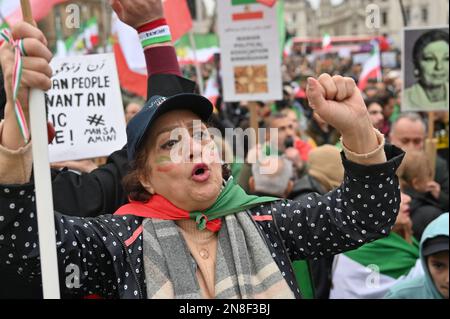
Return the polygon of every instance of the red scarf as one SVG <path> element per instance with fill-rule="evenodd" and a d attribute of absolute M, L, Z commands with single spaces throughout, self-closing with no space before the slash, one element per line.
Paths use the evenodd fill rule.
<path fill-rule="evenodd" d="M 233 180 L 229 180 L 226 184 L 224 188 L 215 202 L 211 207 L 203 211 L 197 211 L 189 212 L 175 206 L 168 200 L 160 195 L 153 195 L 147 203 L 137 202 L 133 202 L 120 208 L 116 213 L 118 215 L 132 215 L 147 218 L 152 218 L 164 220 L 177 220 L 190 219 L 196 221 L 198 230 L 208 229 L 213 232 L 218 232 L 221 228 L 222 222 L 222 218 L 228 215 L 241 212 L 260 204 L 276 201 L 279 198 L 269 197 L 261 197 L 248 195 L 241 187 L 235 184 Z"/>
<path fill-rule="evenodd" d="M 146 203 L 133 201 L 128 204 L 123 206 L 116 211 L 115 215 L 123 216 L 126 215 L 132 215 L 145 218 L 152 218 L 164 220 L 177 220 L 190 219 L 190 215 L 188 211 L 178 208 L 165 198 L 159 195 L 152 195 L 150 200 Z M 221 219 L 215 219 L 211 221 L 207 220 L 206 225 L 207 229 L 213 232 L 217 232 L 221 229 L 222 221 Z M 208 218 L 204 215 L 206 219 Z"/>

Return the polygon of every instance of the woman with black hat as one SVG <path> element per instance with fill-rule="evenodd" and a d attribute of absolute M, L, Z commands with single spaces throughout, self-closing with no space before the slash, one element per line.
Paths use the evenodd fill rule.
<path fill-rule="evenodd" d="M 77 282 L 63 288 L 64 296 L 84 296 L 92 293 L 107 298 L 301 298 L 291 266 L 293 260 L 316 259 L 350 250 L 388 234 L 394 224 L 400 201 L 398 182 L 395 173 L 403 154 L 399 149 L 385 144 L 383 136 L 373 130 L 361 94 L 351 79 L 324 74 L 318 79 L 309 79 L 308 98 L 318 114 L 342 132 L 345 150 L 342 158 L 346 173 L 343 185 L 324 196 L 313 194 L 298 202 L 266 197 L 248 196 L 229 176 L 229 172 L 219 159 L 206 125 L 213 108 L 208 100 L 196 94 L 182 94 L 171 97 L 157 96 L 151 97 L 144 108 L 128 125 L 128 157 L 134 164 L 124 183 L 131 202 L 113 215 L 106 215 L 96 218 L 74 218 L 55 213 L 60 279 L 64 279 L 66 266 L 77 267 L 80 275 Z M 33 280 L 39 280 L 39 250 L 35 219 L 34 186 L 28 175 L 12 181 L 6 172 L 0 176 L 0 263 L 16 268 L 18 272 Z M 13 153 L 19 149 L 21 137 L 14 118 L 9 115 L 12 111 L 12 91 L 8 86 L 5 124 L 10 128 L 9 134 L 0 134 L 0 152 Z M 16 38 L 24 38 L 25 50 L 36 58 L 45 53 L 43 43 L 30 39 L 43 36 L 31 26 L 21 26 L 16 32 Z M 27 82 L 30 73 L 24 72 L 24 87 L 49 88 L 49 75 L 45 66 L 26 63 L 25 68 L 29 67 L 39 74 L 40 81 Z M 150 6 L 161 1 L 133 0 L 134 5 Z M 146 31 L 146 42 L 155 44 L 151 29 Z M 4 46 L 1 53 L 9 54 L 10 47 Z M 127 22 L 139 15 L 137 11 L 133 18 L 120 16 Z M 120 5 L 129 5 L 132 1 L 120 0 Z M 2 67 L 10 69 L 10 64 L 3 62 Z M 151 21 L 146 24 L 149 29 L 156 21 Z M 17 163 L 16 170 L 20 169 L 22 163 Z"/>

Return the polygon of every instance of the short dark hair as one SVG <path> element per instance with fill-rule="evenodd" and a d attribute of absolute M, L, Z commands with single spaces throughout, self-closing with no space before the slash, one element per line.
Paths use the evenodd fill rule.
<path fill-rule="evenodd" d="M 380 99 L 376 97 L 372 97 L 374 98 L 366 98 L 364 101 L 367 108 L 369 108 L 370 105 L 376 103 L 383 107 L 383 105 Z"/>
<path fill-rule="evenodd" d="M 416 69 L 419 69 L 419 65 L 422 54 L 426 46 L 433 42 L 442 41 L 449 43 L 449 33 L 441 30 L 431 30 L 421 35 L 417 40 L 414 45 L 413 50 L 413 63 Z"/>
<path fill-rule="evenodd" d="M 379 100 L 380 104 L 383 108 L 387 105 L 388 105 L 390 100 L 396 98 L 395 94 L 391 91 L 390 90 L 386 90 L 386 92 L 381 96 L 380 96 Z"/>
<path fill-rule="evenodd" d="M 270 128 L 272 127 L 272 123 L 274 120 L 286 118 L 287 116 L 287 115 L 282 113 L 281 111 L 277 111 L 277 112 L 271 114 L 266 121 L 265 126 L 265 128 Z"/>

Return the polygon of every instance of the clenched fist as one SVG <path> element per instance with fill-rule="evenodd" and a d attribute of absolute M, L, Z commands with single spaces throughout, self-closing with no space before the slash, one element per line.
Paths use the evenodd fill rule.
<path fill-rule="evenodd" d="M 340 76 L 334 76 L 332 77 L 328 74 L 322 74 L 317 80 L 313 78 L 308 78 L 307 96 L 311 107 L 327 122 L 341 132 L 345 145 L 351 150 L 356 153 L 363 154 L 369 153 L 377 148 L 378 144 L 377 138 L 370 120 L 369 115 L 362 96 L 353 79 Z"/>
<path fill-rule="evenodd" d="M 121 21 L 136 29 L 141 26 L 147 23 L 164 17 L 162 1 L 160 0 L 110 0 L 110 3 L 113 9 L 116 13 Z"/>

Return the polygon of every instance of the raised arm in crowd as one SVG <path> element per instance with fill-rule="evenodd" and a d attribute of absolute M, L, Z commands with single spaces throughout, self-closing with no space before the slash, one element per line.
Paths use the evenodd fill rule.
<path fill-rule="evenodd" d="M 383 136 L 372 128 L 362 96 L 352 79 L 324 74 L 317 79 L 310 78 L 307 93 L 312 106 L 319 115 L 342 133 L 344 181 L 339 187 L 324 195 L 312 194 L 299 202 L 247 195 L 224 170 L 221 163 L 193 164 L 193 153 L 188 154 L 188 162 L 174 164 L 167 160 L 170 150 L 179 141 L 169 140 L 168 128 L 175 126 L 185 128 L 194 120 L 201 120 L 204 126 L 212 112 L 213 106 L 203 97 L 193 94 L 172 95 L 190 91 L 176 71 L 169 77 L 154 73 L 174 71 L 176 58 L 172 47 L 167 44 L 146 49 L 150 80 L 149 100 L 146 106 L 127 126 L 128 148 L 111 155 L 109 164 L 85 177 L 55 175 L 54 184 L 60 179 L 66 190 L 60 200 L 75 203 L 72 207 L 56 206 L 55 221 L 61 286 L 64 297 L 82 297 L 93 294 L 106 298 L 302 298 L 290 263 L 295 260 L 316 259 L 354 249 L 366 243 L 388 235 L 394 225 L 400 202 L 399 184 L 395 173 L 404 153 L 396 147 L 386 144 Z M 7 159 L 8 169 L 0 173 L 0 266 L 16 272 L 35 284 L 40 282 L 39 250 L 30 155 L 25 155 L 30 145 L 24 145 L 12 111 L 10 80 L 12 51 L 7 44 L 1 48 L 2 69 L 5 75 L 7 101 L 3 126 L 0 132 L 0 153 Z M 24 76 L 20 98 L 24 108 L 28 110 L 27 89 L 34 87 L 49 90 L 51 73 L 48 63 L 51 58 L 44 35 L 37 29 L 24 23 L 13 27 L 14 38 L 25 40 Z M 135 28 L 162 17 L 161 0 L 114 0 L 113 7 L 121 19 Z M 79 267 L 80 283 L 67 286 L 65 278 L 68 265 Z M 125 202 L 124 197 L 131 197 L 132 203 L 124 206 L 114 215 L 108 214 L 96 217 L 72 217 L 57 211 L 70 210 L 71 215 L 94 216 L 113 211 Z M 125 192 L 120 186 L 120 179 L 127 170 L 126 155 L 130 163 Z M 170 79 L 156 93 L 151 79 Z M 165 54 L 167 65 L 154 64 L 152 57 Z M 188 136 L 189 143 L 204 150 L 196 136 Z M 95 201 L 76 202 L 83 196 L 98 197 Z"/>

